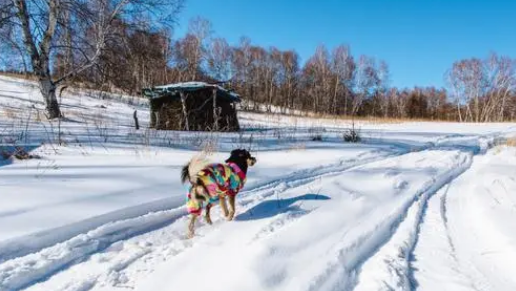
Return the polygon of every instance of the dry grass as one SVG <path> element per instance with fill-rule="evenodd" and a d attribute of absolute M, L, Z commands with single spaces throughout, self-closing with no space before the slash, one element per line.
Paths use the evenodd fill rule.
<path fill-rule="evenodd" d="M 306 144 L 297 143 L 289 147 L 287 151 L 289 152 L 294 151 L 305 151 L 306 149 Z"/>
<path fill-rule="evenodd" d="M 5 117 L 9 119 L 17 119 L 15 118 L 19 117 L 19 111 L 12 108 L 4 108 L 0 111 L 0 115 Z"/>
<path fill-rule="evenodd" d="M 508 138 L 503 145 L 511 147 L 516 147 L 516 137 L 510 137 L 512 138 Z"/>
<path fill-rule="evenodd" d="M 213 153 L 217 151 L 218 147 L 218 141 L 215 139 L 209 139 L 203 144 L 202 148 L 202 152 L 205 156 L 209 156 L 213 155 Z"/>
<path fill-rule="evenodd" d="M 339 116 L 324 114 L 310 114 L 306 117 L 321 119 L 326 120 L 351 121 L 354 119 L 356 121 L 368 122 L 382 124 L 395 124 L 411 122 L 454 122 L 449 120 L 436 120 L 420 118 L 404 118 L 382 117 L 360 116 L 351 117 L 353 116 L 344 116 L 346 115 Z"/>
<path fill-rule="evenodd" d="M 275 121 L 279 122 L 281 118 L 290 118 L 291 123 L 297 124 L 298 121 L 305 119 L 309 119 L 322 121 L 343 122 L 352 122 L 353 118 L 356 122 L 360 122 L 376 124 L 398 124 L 416 122 L 459 122 L 454 120 L 436 119 L 414 118 L 400 118 L 384 117 L 364 116 L 360 116 L 334 115 L 318 113 L 313 113 L 309 112 L 305 113 L 289 114 L 276 113 L 258 112 L 268 116 L 269 121 Z"/>
<path fill-rule="evenodd" d="M 374 124 L 397 124 L 419 122 L 435 123 L 439 122 L 456 123 L 465 123 L 475 124 L 478 122 L 468 121 L 461 122 L 454 119 L 440 119 L 418 118 L 402 118 L 386 117 L 364 116 L 355 116 L 355 117 L 348 115 L 334 115 L 328 114 L 307 112 L 288 114 L 279 113 L 261 112 L 256 112 L 268 115 L 271 119 L 275 118 L 279 120 L 280 117 L 289 117 L 293 120 L 297 120 L 297 118 L 313 119 L 317 119 L 329 121 L 336 121 L 351 122 L 353 119 L 358 122 L 366 122 Z M 482 123 L 516 123 L 516 118 L 511 120 L 479 122 Z"/>
<path fill-rule="evenodd" d="M 494 154 L 497 155 L 501 153 L 503 149 L 508 147 L 515 148 L 516 148 L 516 137 L 510 137 L 512 138 L 508 138 L 503 142 L 497 145 L 493 148 Z"/>
<path fill-rule="evenodd" d="M 32 81 L 36 81 L 38 80 L 36 76 L 32 74 L 28 73 L 24 74 L 24 73 L 4 72 L 0 72 L 0 75 L 3 76 L 11 77 L 15 78 L 19 78 Z"/>

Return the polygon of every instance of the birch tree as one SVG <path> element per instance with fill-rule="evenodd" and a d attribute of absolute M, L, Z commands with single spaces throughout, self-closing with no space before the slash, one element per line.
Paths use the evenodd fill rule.
<path fill-rule="evenodd" d="M 2 29 L 9 29 L 23 36 L 22 46 L 30 61 L 32 73 L 38 78 L 39 88 L 45 102 L 48 119 L 57 118 L 62 116 L 56 96 L 57 87 L 67 80 L 96 65 L 106 47 L 106 43 L 119 37 L 116 33 L 115 25 L 122 23 L 126 26 L 143 27 L 169 26 L 173 24 L 176 16 L 182 5 L 182 0 L 31 0 L 0 0 L 0 20 Z M 71 61 L 59 75 L 52 71 L 52 67 L 58 54 L 66 55 Z"/>

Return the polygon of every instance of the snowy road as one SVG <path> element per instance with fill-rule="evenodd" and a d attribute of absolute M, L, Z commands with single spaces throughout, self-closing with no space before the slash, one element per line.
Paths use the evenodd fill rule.
<path fill-rule="evenodd" d="M 174 242 L 183 237 L 185 221 L 185 212 L 182 206 L 181 208 L 149 214 L 142 217 L 109 223 L 85 234 L 48 248 L 44 249 L 40 252 L 10 260 L 0 264 L 0 286 L 9 290 L 16 290 L 52 275 L 76 260 L 85 258 L 89 255 L 102 250 L 109 244 L 118 242 L 127 238 L 159 228 L 157 232 L 164 234 L 167 238 L 164 243 Z M 244 208 L 254 204 L 273 195 L 278 195 L 288 189 L 311 183 L 326 176 L 336 175 L 347 169 L 383 158 L 387 153 L 379 153 L 372 155 L 362 155 L 361 159 L 347 160 L 325 166 L 319 166 L 300 171 L 269 182 L 264 185 L 258 183 L 251 189 L 241 193 L 239 203 Z M 172 231 L 161 229 L 164 225 L 172 224 Z M 183 248 L 183 242 L 180 242 L 179 248 Z M 149 245 L 154 248 L 154 242 Z M 216 217 L 218 210 L 214 211 Z M 198 231 L 202 234 L 202 228 Z M 156 240 L 161 241 L 161 237 Z M 102 271 L 98 274 L 106 273 Z M 149 235 L 154 238 L 153 234 Z"/>
<path fill-rule="evenodd" d="M 25 290 L 118 290 L 122 288 L 135 288 L 139 290 L 198 290 L 215 287 L 209 282 L 221 282 L 221 290 L 331 290 L 335 288 L 379 290 L 373 283 L 392 279 L 395 287 L 400 282 L 407 282 L 408 256 L 399 256 L 398 252 L 409 253 L 414 245 L 417 228 L 426 200 L 440 188 L 468 168 L 471 162 L 471 153 L 451 150 L 427 150 L 393 157 L 367 158 L 353 166 L 346 164 L 319 168 L 242 193 L 237 221 L 229 223 L 216 219 L 214 226 L 199 227 L 199 236 L 192 240 L 183 240 L 186 220 L 177 210 L 156 213 L 126 221 L 116 222 L 34 254 L 8 261 L 1 265 L 3 288 L 10 290 L 29 287 Z M 202 273 L 203 281 L 192 285 L 190 273 Z M 238 281 L 224 273 L 236 266 L 239 270 L 233 270 Z M 397 270 L 400 276 L 392 276 L 392 270 Z M 173 273 L 174 280 L 167 281 Z M 106 250 L 102 248 L 112 242 Z M 381 278 L 382 271 L 387 278 Z"/>
<path fill-rule="evenodd" d="M 464 204 L 468 212 L 482 208 L 474 205 L 475 201 L 460 195 L 465 188 L 467 193 L 479 191 L 471 185 L 483 185 L 472 182 L 484 166 L 488 168 L 492 154 L 473 156 L 479 150 L 447 147 L 405 153 L 384 151 L 364 153 L 358 157 L 322 166 L 315 166 L 262 183 L 254 183 L 238 198 L 238 214 L 235 222 L 226 222 L 219 218 L 220 212 L 215 208 L 213 226 L 199 225 L 197 238 L 184 240 L 186 217 L 182 208 L 156 212 L 124 220 L 109 222 L 95 229 L 39 251 L 7 260 L 0 264 L 0 290 L 45 290 L 68 291 L 133 289 L 138 290 L 264 290 L 435 290 L 437 285 L 444 290 L 510 290 L 509 286 L 516 286 L 509 275 L 485 277 L 486 270 L 477 271 L 488 263 L 495 265 L 499 260 L 477 262 L 479 266 L 471 265 L 472 246 L 466 243 L 459 253 L 453 236 L 473 236 L 476 241 L 487 226 L 481 219 L 475 225 L 483 227 L 470 232 L 470 213 L 464 212 Z M 506 177 L 497 175 L 485 176 L 501 189 L 511 189 L 513 173 L 507 172 Z M 509 199 L 513 208 L 507 208 L 508 214 L 516 209 L 510 193 L 505 190 L 506 194 L 499 197 L 490 196 L 499 205 Z M 495 250 L 513 251 L 508 240 L 487 246 Z M 192 274 L 202 274 L 203 279 L 192 284 Z M 452 212 L 457 216 L 451 225 L 450 207 L 458 207 Z M 226 275 L 229 268 L 234 275 Z"/>
<path fill-rule="evenodd" d="M 253 214 L 258 217 L 241 218 L 243 223 L 221 225 L 217 233 L 202 238 L 190 249 L 164 265 L 142 283 L 136 285 L 136 290 L 202 290 L 208 287 L 215 290 L 348 290 L 359 286 L 362 275 L 367 277 L 364 264 L 378 255 L 377 250 L 395 241 L 414 205 L 455 177 L 469 166 L 471 155 L 457 151 L 423 151 L 383 160 L 346 171 L 319 183 L 292 190 L 282 194 L 284 200 L 293 202 L 277 205 L 274 199 L 257 206 Z M 189 274 L 196 272 L 203 274 L 204 281 L 192 285 Z M 311 194 L 321 195 L 327 199 L 309 199 Z M 236 280 L 225 274 L 230 268 L 235 274 Z M 167 280 L 169 274 L 177 274 L 174 280 Z M 209 282 L 220 282 L 215 287 Z"/>

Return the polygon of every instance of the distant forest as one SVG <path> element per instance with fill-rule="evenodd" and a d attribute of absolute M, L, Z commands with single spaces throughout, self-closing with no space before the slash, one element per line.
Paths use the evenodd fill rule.
<path fill-rule="evenodd" d="M 5 71 L 28 71 L 38 76 L 45 88 L 44 78 L 48 78 L 55 87 L 71 83 L 81 83 L 97 89 L 108 90 L 120 89 L 130 94 L 140 94 L 142 87 L 194 80 L 198 81 L 217 82 L 236 91 L 245 99 L 243 106 L 248 110 L 253 110 L 256 104 L 275 105 L 287 109 L 294 109 L 329 115 L 464 121 L 469 122 L 494 122 L 515 120 L 516 96 L 515 59 L 493 53 L 483 59 L 477 58 L 458 60 L 452 64 L 447 72 L 443 72 L 446 88 L 425 87 L 399 88 L 391 86 L 389 68 L 387 62 L 364 55 L 353 55 L 350 45 L 344 44 L 330 49 L 322 45 L 316 48 L 313 55 L 302 62 L 295 50 L 281 50 L 273 46 L 265 48 L 255 44 L 248 37 L 242 37 L 238 44 L 229 44 L 223 37 L 216 37 L 209 20 L 197 17 L 189 22 L 187 35 L 175 40 L 169 26 L 137 25 L 126 18 L 115 15 L 103 26 L 97 24 L 106 18 L 92 17 L 83 26 L 67 25 L 76 17 L 87 14 L 79 7 L 66 13 L 66 7 L 54 7 L 57 17 L 54 35 L 46 47 L 42 46 L 42 53 L 48 53 L 50 76 L 35 66 L 42 63 L 34 61 L 35 55 L 27 46 L 27 32 L 22 30 L 24 23 L 18 12 L 25 1 L 16 1 L 17 7 L 10 1 L 5 1 L 3 16 L 14 10 L 11 20 L 20 27 L 0 22 L 0 67 Z M 51 18 L 41 18 L 41 26 L 46 28 Z M 174 1 L 175 14 L 179 11 L 182 1 Z M 48 105 L 53 117 L 59 116 L 60 112 Z M 54 93 L 50 87 L 49 101 Z M 38 41 L 42 38 L 29 35 Z"/>

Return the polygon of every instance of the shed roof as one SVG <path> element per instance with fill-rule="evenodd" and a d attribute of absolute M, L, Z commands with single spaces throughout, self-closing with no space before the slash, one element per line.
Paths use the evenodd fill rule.
<path fill-rule="evenodd" d="M 241 100 L 240 96 L 236 93 L 228 90 L 216 84 L 211 84 L 203 82 L 193 82 L 184 82 L 152 87 L 153 88 L 144 88 L 142 91 L 143 95 L 151 99 L 155 99 L 159 98 L 166 97 L 178 98 L 180 92 L 192 92 L 200 90 L 209 89 L 217 89 L 217 96 L 232 102 L 240 102 Z"/>

